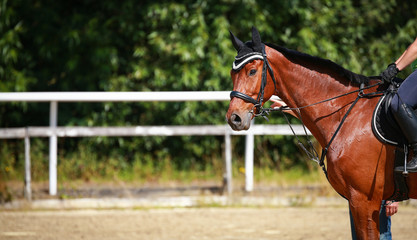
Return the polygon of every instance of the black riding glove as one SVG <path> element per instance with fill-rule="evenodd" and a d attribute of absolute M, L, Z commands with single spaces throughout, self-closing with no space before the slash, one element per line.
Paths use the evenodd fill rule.
<path fill-rule="evenodd" d="M 400 71 L 397 67 L 395 63 L 392 63 L 388 65 L 387 69 L 382 72 L 380 76 L 384 82 L 391 83 L 394 78 Z"/>

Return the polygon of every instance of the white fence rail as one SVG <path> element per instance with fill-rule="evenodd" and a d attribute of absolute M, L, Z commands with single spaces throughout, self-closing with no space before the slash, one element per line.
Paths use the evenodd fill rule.
<path fill-rule="evenodd" d="M 117 137 L 140 136 L 183 136 L 187 135 L 200 136 L 204 136 L 227 135 L 225 134 L 234 135 L 291 135 L 292 133 L 290 129 L 287 125 L 276 124 L 274 125 L 255 125 L 251 126 L 250 130 L 237 132 L 230 129 L 229 125 L 211 125 L 177 126 L 173 125 L 167 126 L 147 126 L 125 127 L 58 127 L 54 128 L 46 127 L 7 128 L 0 129 L 0 139 L 12 139 L 30 137 L 49 137 L 53 136 L 62 137 L 93 137 L 98 136 Z M 302 126 L 293 126 L 295 133 L 301 135 L 305 134 Z"/>
<path fill-rule="evenodd" d="M 26 102 L 135 102 L 158 101 L 162 102 L 167 101 L 173 102 L 194 101 L 222 101 L 229 100 L 229 91 L 164 91 L 160 92 L 18 92 L 0 93 L 0 101 L 17 102 L 15 101 Z"/>
<path fill-rule="evenodd" d="M 50 102 L 50 127 L 0 128 L 0 139 L 21 138 L 25 138 L 25 193 L 29 200 L 31 195 L 30 182 L 30 137 L 50 137 L 49 158 L 49 191 L 50 195 L 56 195 L 57 191 L 57 137 L 82 137 L 105 136 L 121 137 L 128 136 L 169 136 L 192 135 L 225 135 L 225 159 L 227 187 L 229 194 L 232 192 L 231 147 L 230 135 L 246 135 L 245 168 L 245 173 L 246 177 L 245 186 L 246 191 L 253 191 L 253 163 L 254 135 L 290 135 L 293 133 L 287 125 L 252 125 L 250 130 L 237 132 L 231 130 L 229 126 L 225 125 L 170 126 L 145 126 L 123 127 L 57 127 L 58 107 L 58 102 L 109 102 L 126 101 L 133 102 L 156 101 L 228 101 L 230 92 L 224 91 L 216 92 L 32 92 L 10 93 L 0 93 L 0 102 L 15 102 L 19 101 L 30 102 Z M 294 126 L 296 134 L 304 134 L 303 126 Z"/>

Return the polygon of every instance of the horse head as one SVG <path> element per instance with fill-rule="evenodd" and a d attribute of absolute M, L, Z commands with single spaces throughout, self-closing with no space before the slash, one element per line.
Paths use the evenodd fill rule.
<path fill-rule="evenodd" d="M 251 120 L 257 114 L 261 114 L 262 105 L 275 93 L 275 81 L 272 70 L 268 62 L 265 50 L 265 46 L 261 41 L 260 35 L 256 28 L 252 27 L 252 41 L 244 43 L 236 37 L 230 32 L 231 40 L 235 49 L 237 50 L 237 55 L 233 63 L 233 67 L 231 71 L 231 77 L 233 81 L 233 90 L 231 93 L 231 99 L 226 117 L 227 120 L 232 129 L 237 130 L 245 130 L 249 129 Z"/>

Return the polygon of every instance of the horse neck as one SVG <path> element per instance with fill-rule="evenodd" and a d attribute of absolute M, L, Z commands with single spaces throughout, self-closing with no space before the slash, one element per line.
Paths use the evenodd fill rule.
<path fill-rule="evenodd" d="M 308 65 L 302 65 L 292 62 L 283 56 L 281 53 L 277 52 L 278 56 L 271 60 L 273 71 L 278 74 L 277 87 L 278 91 L 276 94 L 292 108 L 298 108 L 319 102 L 351 91 L 357 88 L 338 80 L 329 73 L 324 67 L 311 69 Z M 352 95 L 315 105 L 310 107 L 304 108 L 300 110 L 303 122 L 323 147 L 327 144 L 335 130 L 335 126 L 341 119 L 349 107 L 351 102 L 355 99 L 356 95 Z"/>

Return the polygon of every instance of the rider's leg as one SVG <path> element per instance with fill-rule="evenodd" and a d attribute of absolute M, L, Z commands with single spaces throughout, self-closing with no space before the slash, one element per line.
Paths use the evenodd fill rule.
<path fill-rule="evenodd" d="M 413 151 L 414 156 L 413 156 L 412 160 L 407 163 L 407 170 L 411 172 L 417 172 L 417 117 L 414 113 L 413 109 L 407 104 L 403 103 L 398 107 L 398 111 L 394 112 L 394 116 L 410 146 Z M 402 166 L 397 168 L 396 166 L 395 171 L 404 171 L 404 167 Z"/>
<path fill-rule="evenodd" d="M 393 114 L 402 131 L 408 142 L 410 146 L 413 151 L 414 156 L 411 161 L 407 162 L 407 170 L 411 172 L 417 172 L 417 117 L 413 110 L 417 105 L 417 71 L 415 71 L 403 82 L 398 91 L 398 93 L 393 99 L 390 107 Z M 394 169 L 397 171 L 404 171 L 404 167 L 398 167 Z"/>

